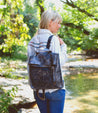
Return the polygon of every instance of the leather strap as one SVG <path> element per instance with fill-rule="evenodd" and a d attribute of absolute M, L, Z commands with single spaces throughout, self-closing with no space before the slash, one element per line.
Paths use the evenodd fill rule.
<path fill-rule="evenodd" d="M 50 44 L 53 36 L 52 34 L 48 39 L 47 45 L 46 48 L 49 49 L 50 48 Z"/>
<path fill-rule="evenodd" d="M 39 94 L 39 90 L 36 90 L 36 91 L 38 98 L 44 101 L 45 99 L 45 89 L 43 89 L 43 91 L 42 98 Z"/>
<path fill-rule="evenodd" d="M 39 95 L 39 90 L 36 90 L 38 98 L 42 100 L 45 100 L 45 89 L 43 89 L 43 93 L 42 97 L 40 96 Z M 50 48 L 50 44 L 53 36 L 52 34 L 48 39 L 46 47 L 48 50 Z"/>

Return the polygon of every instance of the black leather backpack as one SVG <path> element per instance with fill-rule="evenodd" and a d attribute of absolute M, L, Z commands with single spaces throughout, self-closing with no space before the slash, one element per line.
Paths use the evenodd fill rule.
<path fill-rule="evenodd" d="M 53 37 L 53 35 L 49 37 L 46 48 L 48 49 L 48 51 L 40 52 L 36 52 L 35 55 L 31 56 L 29 60 L 29 74 L 31 83 L 35 90 L 36 88 L 38 94 L 39 89 L 42 89 L 43 91 L 43 96 L 44 96 L 43 98 L 39 97 L 39 98 L 44 99 L 45 95 L 44 92 L 45 94 L 45 89 L 59 89 L 63 87 L 63 82 L 62 78 L 60 65 L 59 54 L 51 52 L 49 49 L 52 37 Z"/>

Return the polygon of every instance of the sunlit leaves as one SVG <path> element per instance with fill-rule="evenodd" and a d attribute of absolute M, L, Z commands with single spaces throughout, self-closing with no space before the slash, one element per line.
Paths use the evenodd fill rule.
<path fill-rule="evenodd" d="M 98 37 L 97 35 L 97 31 L 98 30 L 94 29 L 94 25 L 95 20 L 97 24 L 98 12 L 98 0 L 81 0 L 83 1 L 79 0 L 68 0 L 64 2 L 63 3 L 64 10 L 61 12 L 62 18 L 63 16 L 63 21 L 69 24 L 67 28 L 66 24 L 63 26 L 62 24 L 62 29 L 60 30 L 61 35 L 70 49 L 71 50 L 77 49 L 78 51 L 81 47 L 82 50 L 88 50 L 86 49 L 90 50 L 91 49 L 96 50 L 98 47 L 97 48 L 98 43 L 97 45 L 98 40 L 97 42 Z M 85 31 L 86 31 L 90 32 L 86 34 Z"/>
<path fill-rule="evenodd" d="M 29 38 L 31 37 L 28 35 L 29 29 L 26 24 L 25 24 L 23 20 L 24 18 L 25 17 L 21 14 L 19 14 L 19 10 L 23 10 L 23 1 L 25 0 L 6 0 L 5 4 L 7 7 L 8 8 L 3 8 L 3 10 L 1 12 L 2 15 L 1 16 L 0 23 L 1 21 L 0 30 L 0 37 L 2 37 L 3 41 L 1 42 L 3 42 L 1 46 L 0 44 L 0 49 L 4 50 L 3 51 L 3 52 L 7 52 L 11 53 L 14 52 L 13 46 L 18 46 L 16 45 L 20 46 L 24 45 L 24 41 Z M 0 3 L 3 4 L 3 1 Z"/>
<path fill-rule="evenodd" d="M 57 10 L 56 6 L 54 5 L 57 4 L 57 3 L 53 2 L 47 2 L 47 8 L 45 5 L 45 1 L 43 0 L 33 0 L 35 1 L 29 0 L 5 0 L 5 2 L 2 0 L 0 2 L 0 45 L 1 43 L 0 48 L 4 52 L 14 52 L 13 46 L 14 47 L 19 45 L 20 46 L 21 46 L 26 44 L 27 42 L 26 41 L 30 39 L 30 35 L 32 37 L 35 33 L 38 28 L 38 24 L 40 19 L 40 12 L 44 11 L 43 10 L 43 9 L 47 9 L 50 7 L 55 10 Z M 62 27 L 58 33 L 59 35 L 60 33 L 60 37 L 63 38 L 68 47 L 70 47 L 70 50 L 74 50 L 75 49 L 80 50 L 80 48 L 84 50 L 89 49 L 96 49 L 98 44 L 98 39 L 97 41 L 98 35 L 98 30 L 94 28 L 94 24 L 96 20 L 94 20 L 98 18 L 98 0 L 68 0 L 71 4 L 72 2 L 70 1 L 73 1 L 73 6 L 77 6 L 76 7 L 72 7 L 72 6 L 65 3 L 62 3 L 61 9 L 58 9 L 58 11 L 61 15 L 63 19 L 62 26 Z M 92 16 L 88 16 L 87 13 L 94 15 Z M 63 22 L 70 24 L 70 25 L 63 24 Z M 58 5 L 59 6 L 60 5 L 58 2 Z M 82 11 L 79 10 L 83 9 L 82 10 Z M 29 32 L 29 36 L 28 34 Z"/>

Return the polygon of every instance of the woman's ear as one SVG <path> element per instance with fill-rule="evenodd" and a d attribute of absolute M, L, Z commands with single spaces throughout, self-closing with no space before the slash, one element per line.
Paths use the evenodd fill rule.
<path fill-rule="evenodd" d="M 48 29 L 52 32 L 53 27 L 53 23 L 52 19 L 49 23 Z"/>
<path fill-rule="evenodd" d="M 52 19 L 49 23 L 49 26 L 50 28 L 53 23 Z"/>

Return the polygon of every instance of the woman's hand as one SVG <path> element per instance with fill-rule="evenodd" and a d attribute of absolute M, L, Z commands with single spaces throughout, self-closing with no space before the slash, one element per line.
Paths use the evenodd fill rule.
<path fill-rule="evenodd" d="M 60 44 L 60 45 L 64 44 L 64 41 L 60 38 L 58 37 Z"/>

